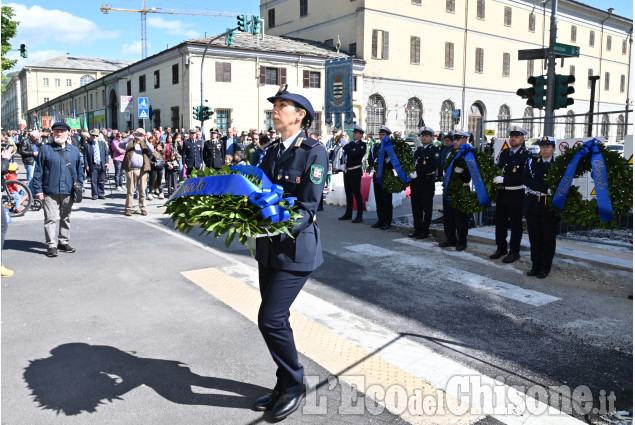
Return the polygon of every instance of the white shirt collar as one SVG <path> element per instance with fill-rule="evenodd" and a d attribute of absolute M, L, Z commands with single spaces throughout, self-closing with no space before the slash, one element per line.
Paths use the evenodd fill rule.
<path fill-rule="evenodd" d="M 302 133 L 302 130 L 299 131 L 291 137 L 282 141 L 282 142 L 284 146 L 285 150 L 289 148 L 289 146 L 293 143 L 300 133 Z"/>

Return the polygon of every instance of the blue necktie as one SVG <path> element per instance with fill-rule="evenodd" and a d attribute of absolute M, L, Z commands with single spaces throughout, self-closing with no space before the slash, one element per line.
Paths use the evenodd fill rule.
<path fill-rule="evenodd" d="M 100 153 L 99 145 L 99 141 L 95 141 L 94 148 L 94 158 L 95 164 L 100 164 L 101 160 Z"/>

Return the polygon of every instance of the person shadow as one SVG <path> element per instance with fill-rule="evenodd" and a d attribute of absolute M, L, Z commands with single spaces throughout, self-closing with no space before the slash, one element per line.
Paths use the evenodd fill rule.
<path fill-rule="evenodd" d="M 54 348 L 48 357 L 29 361 L 29 365 L 24 370 L 23 376 L 34 400 L 41 408 L 55 411 L 70 416 L 77 415 L 83 412 L 94 413 L 99 405 L 116 400 L 123 400 L 122 395 L 142 385 L 146 385 L 171 402 L 190 405 L 203 405 L 248 409 L 255 399 L 270 390 L 260 386 L 222 378 L 201 376 L 194 373 L 186 366 L 178 361 L 138 357 L 130 353 L 122 351 L 114 347 L 81 343 L 67 343 Z M 219 390 L 218 394 L 192 392 L 192 386 Z"/>

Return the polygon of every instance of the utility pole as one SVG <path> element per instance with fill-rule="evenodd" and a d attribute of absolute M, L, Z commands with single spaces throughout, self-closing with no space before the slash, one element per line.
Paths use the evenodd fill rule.
<path fill-rule="evenodd" d="M 558 0 L 551 0 L 552 6 L 550 28 L 550 37 L 549 48 L 547 54 L 548 65 L 547 80 L 546 102 L 545 109 L 545 120 L 544 135 L 554 136 L 554 122 L 553 111 L 555 92 L 555 74 L 556 58 L 553 50 L 557 35 L 557 16 Z"/>
<path fill-rule="evenodd" d="M 594 112 L 595 94 L 596 82 L 599 80 L 600 76 L 589 76 L 588 78 L 591 82 L 591 92 L 589 112 L 589 120 L 587 130 L 587 137 L 592 137 L 592 130 L 594 118 L 593 114 Z"/>

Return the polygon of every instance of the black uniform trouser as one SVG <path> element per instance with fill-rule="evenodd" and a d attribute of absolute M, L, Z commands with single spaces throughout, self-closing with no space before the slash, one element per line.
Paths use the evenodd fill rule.
<path fill-rule="evenodd" d="M 91 196 L 105 196 L 105 170 L 100 167 L 95 166 L 89 169 L 90 174 L 91 192 Z"/>
<path fill-rule="evenodd" d="M 502 250 L 507 250 L 507 229 L 511 228 L 510 242 L 509 244 L 511 253 L 519 254 L 523 231 L 522 224 L 522 218 L 524 191 L 518 190 L 514 194 L 502 193 L 496 205 L 495 220 L 495 238 L 497 247 Z M 500 199 L 504 196 L 509 199 Z"/>
<path fill-rule="evenodd" d="M 444 230 L 446 241 L 453 243 L 455 242 L 460 245 L 466 245 L 467 243 L 468 227 L 469 215 L 450 205 L 450 202 L 444 199 L 443 201 L 444 221 Z"/>
<path fill-rule="evenodd" d="M 411 184 L 411 202 L 415 232 L 420 232 L 424 234 L 428 234 L 431 221 L 433 206 L 433 201 L 435 192 L 430 190 L 413 188 Z"/>
<path fill-rule="evenodd" d="M 345 216 L 349 217 L 352 216 L 353 204 L 353 199 L 355 199 L 357 206 L 357 217 L 362 218 L 363 212 L 363 199 L 361 189 L 362 169 L 360 168 L 348 171 L 344 173 L 344 186 L 346 197 L 346 209 Z"/>
<path fill-rule="evenodd" d="M 378 220 L 379 224 L 391 226 L 392 220 L 392 215 L 393 211 L 392 202 L 392 194 L 384 189 L 382 185 L 378 183 L 373 179 L 373 186 L 375 197 Z"/>
<path fill-rule="evenodd" d="M 303 386 L 304 367 L 299 363 L 298 356 L 289 319 L 290 313 L 289 309 L 310 275 L 311 271 L 288 271 L 271 268 L 259 263 L 259 286 L 262 300 L 258 314 L 258 326 L 273 359 L 278 367 L 276 372 L 277 380 L 274 389 L 282 392 L 299 390 Z"/>
<path fill-rule="evenodd" d="M 559 220 L 553 213 L 541 214 L 529 213 L 526 215 L 530 244 L 532 267 L 549 274 L 556 249 L 556 242 L 557 228 Z"/>

